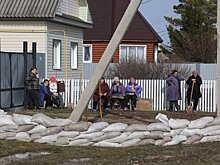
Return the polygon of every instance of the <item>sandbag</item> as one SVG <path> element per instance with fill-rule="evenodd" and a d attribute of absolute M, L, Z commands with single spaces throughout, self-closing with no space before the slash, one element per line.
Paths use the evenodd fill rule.
<path fill-rule="evenodd" d="M 203 128 L 208 125 L 208 124 L 214 120 L 214 118 L 212 117 L 204 117 L 191 121 L 189 125 L 187 126 L 191 129 L 199 129 Z"/>
<path fill-rule="evenodd" d="M 104 135 L 103 135 L 99 137 L 94 138 L 90 141 L 94 142 L 105 141 L 103 140 L 111 139 L 117 136 L 121 135 L 121 132 L 105 132 Z"/>
<path fill-rule="evenodd" d="M 76 131 L 81 132 L 89 130 L 88 129 L 91 125 L 91 123 L 87 122 L 79 122 L 77 123 L 71 123 L 65 126 L 64 125 L 64 130 L 67 131 Z"/>
<path fill-rule="evenodd" d="M 78 146 L 82 144 L 84 144 L 90 142 L 89 139 L 76 139 L 78 140 L 74 140 L 69 142 L 69 146 Z"/>
<path fill-rule="evenodd" d="M 166 115 L 159 113 L 155 118 L 156 121 L 159 122 L 163 123 L 168 126 L 169 126 L 169 120 L 167 116 L 168 115 Z"/>
<path fill-rule="evenodd" d="M 57 124 L 53 126 L 60 126 L 61 127 L 67 125 L 71 123 L 75 123 L 71 121 L 73 120 L 67 119 L 54 119 L 54 120 L 56 123 Z"/>
<path fill-rule="evenodd" d="M 220 135 L 220 129 L 212 131 L 211 131 L 204 134 L 205 136 L 209 135 L 208 136 Z"/>
<path fill-rule="evenodd" d="M 121 123 L 114 123 L 110 125 L 106 128 L 101 131 L 106 132 L 111 132 L 116 131 L 117 133 L 117 131 L 121 132 L 125 130 L 128 126 L 127 124 Z"/>
<path fill-rule="evenodd" d="M 41 138 L 42 137 L 40 133 L 33 133 L 35 134 L 31 134 L 30 137 L 30 141 L 33 141 Z"/>
<path fill-rule="evenodd" d="M 142 139 L 146 137 L 144 136 L 146 136 L 144 132 L 132 132 L 126 139 L 126 140 L 135 139 Z"/>
<path fill-rule="evenodd" d="M 110 125 L 106 122 L 99 122 L 97 123 L 93 123 L 89 128 L 87 132 L 88 133 L 96 132 L 100 131 Z"/>
<path fill-rule="evenodd" d="M 155 141 L 155 145 L 160 146 L 162 146 L 166 143 L 172 140 L 173 139 L 169 136 L 166 137 L 162 138 L 164 139 L 160 139 Z"/>
<path fill-rule="evenodd" d="M 7 115 L 7 112 L 3 112 L 5 111 L 0 109 L 0 116 L 3 115 Z"/>
<path fill-rule="evenodd" d="M 46 127 L 42 125 L 39 125 L 35 127 L 29 131 L 28 132 L 29 134 L 33 134 L 42 132 L 46 130 L 47 128 Z"/>
<path fill-rule="evenodd" d="M 214 136 L 206 136 L 201 139 L 200 142 L 209 142 L 220 141 L 220 135 L 216 135 Z"/>
<path fill-rule="evenodd" d="M 220 125 L 213 125 L 215 126 L 211 126 L 201 129 L 201 131 L 200 131 L 202 135 L 207 135 L 208 132 L 213 132 L 211 131 L 219 130 L 220 129 Z"/>
<path fill-rule="evenodd" d="M 140 139 L 130 139 L 132 140 L 128 140 L 122 143 L 121 142 L 121 147 L 128 147 L 135 146 L 142 140 Z"/>
<path fill-rule="evenodd" d="M 155 144 L 155 140 L 153 139 L 143 139 L 139 142 L 138 143 L 137 145 L 140 146 L 152 144 L 153 146 Z"/>
<path fill-rule="evenodd" d="M 57 134 L 53 134 L 55 135 L 50 135 L 41 137 L 41 138 L 34 141 L 34 142 L 43 143 L 50 143 L 58 141 L 57 140 Z"/>
<path fill-rule="evenodd" d="M 162 123 L 151 123 L 153 124 L 148 125 L 148 131 L 162 131 L 167 132 L 171 131 L 170 127 L 169 127 Z"/>
<path fill-rule="evenodd" d="M 142 124 L 132 124 L 128 126 L 124 131 L 125 132 L 129 132 L 142 131 L 147 131 L 147 129 L 148 125 Z"/>
<path fill-rule="evenodd" d="M 121 144 L 117 143 L 114 143 L 105 141 L 101 141 L 101 142 L 96 143 L 92 146 L 103 147 L 121 147 Z"/>
<path fill-rule="evenodd" d="M 177 145 L 178 144 L 182 142 L 187 140 L 187 137 L 183 135 L 176 135 L 178 136 L 174 136 L 171 141 L 164 144 L 163 146 Z"/>
<path fill-rule="evenodd" d="M 29 142 L 30 141 L 30 137 L 28 133 L 26 132 L 20 132 L 16 134 L 15 139 L 19 141 L 25 141 Z"/>
<path fill-rule="evenodd" d="M 31 121 L 32 120 L 32 116 L 27 115 L 17 114 L 14 113 L 12 116 L 13 118 L 12 117 L 13 122 L 17 124 L 18 125 L 24 125 L 31 124 L 36 125 L 38 124 Z"/>
<path fill-rule="evenodd" d="M 200 129 L 191 129 L 185 128 L 181 133 L 181 134 L 186 136 L 189 137 L 195 135 L 200 135 Z"/>
<path fill-rule="evenodd" d="M 57 134 L 61 132 L 63 130 L 62 127 L 50 127 L 40 133 L 42 135 L 40 136 L 45 136 Z"/>
<path fill-rule="evenodd" d="M 176 130 L 172 130 L 169 132 L 164 132 L 164 136 L 167 137 L 173 137 L 177 135 L 180 135 L 183 130 L 184 129 L 174 129 Z"/>
<path fill-rule="evenodd" d="M 163 132 L 161 131 L 151 131 L 149 135 L 148 132 L 146 135 L 145 133 L 145 138 L 157 140 L 159 139 L 163 139 Z"/>
<path fill-rule="evenodd" d="M 12 132 L 3 132 L 5 133 L 0 133 L 0 140 L 1 140 L 11 137 L 15 137 L 16 135 L 16 133 Z"/>
<path fill-rule="evenodd" d="M 78 131 L 63 131 L 59 133 L 58 136 L 59 137 L 65 137 L 70 138 L 74 138 L 80 134 Z"/>
<path fill-rule="evenodd" d="M 57 126 L 57 122 L 56 120 L 49 117 L 41 113 L 37 113 L 39 114 L 36 114 L 33 116 L 31 121 L 40 124 L 38 125 L 42 125 L 46 127 L 52 127 Z"/>
<path fill-rule="evenodd" d="M 56 144 L 61 145 L 68 145 L 69 143 L 69 139 L 66 137 L 58 137 L 56 141 Z"/>
<path fill-rule="evenodd" d="M 210 126 L 220 125 L 220 117 L 216 117 L 212 122 L 207 125 Z"/>
<path fill-rule="evenodd" d="M 198 135 L 194 135 L 190 137 L 185 141 L 181 143 L 183 144 L 192 144 L 201 140 L 202 138 L 202 136 Z"/>
<path fill-rule="evenodd" d="M 125 132 L 120 135 L 111 139 L 104 140 L 111 143 L 121 143 L 125 141 L 130 134 L 130 132 Z"/>
<path fill-rule="evenodd" d="M 89 143 L 79 144 L 79 146 L 91 146 L 95 143 L 93 142 L 87 142 Z"/>
<path fill-rule="evenodd" d="M 169 125 L 172 129 L 176 129 L 185 128 L 190 124 L 190 121 L 186 119 L 172 119 L 172 117 L 169 121 Z"/>
<path fill-rule="evenodd" d="M 0 127 L 0 131 L 7 132 L 13 132 L 17 130 L 18 129 L 18 125 L 12 124 L 14 125 L 5 125 Z"/>
<path fill-rule="evenodd" d="M 78 136 L 73 139 L 91 139 L 99 137 L 105 134 L 103 133 L 105 132 L 94 132 L 93 133 L 89 133 L 89 134 L 86 133 L 82 133 Z"/>
<path fill-rule="evenodd" d="M 15 132 L 27 132 L 31 130 L 36 126 L 34 125 L 30 124 L 32 125 L 23 125 L 19 126 Z"/>
<path fill-rule="evenodd" d="M 12 119 L 12 116 L 8 115 L 0 115 L 0 127 L 6 125 L 15 125 L 15 124 Z"/>

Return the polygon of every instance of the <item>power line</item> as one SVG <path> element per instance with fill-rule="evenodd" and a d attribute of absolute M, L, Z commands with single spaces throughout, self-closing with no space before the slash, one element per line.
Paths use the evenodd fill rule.
<path fill-rule="evenodd" d="M 141 5 L 149 2 L 153 0 L 148 0 L 146 1 L 141 3 Z"/>

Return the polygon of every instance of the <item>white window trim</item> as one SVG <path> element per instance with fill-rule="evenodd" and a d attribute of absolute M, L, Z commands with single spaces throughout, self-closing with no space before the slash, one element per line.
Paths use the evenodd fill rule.
<path fill-rule="evenodd" d="M 92 63 L 92 50 L 93 52 L 92 44 L 84 44 L 83 47 L 83 63 Z M 90 61 L 85 61 L 84 58 L 84 50 L 85 52 L 84 47 L 86 46 L 90 46 L 91 48 L 91 56 Z"/>
<path fill-rule="evenodd" d="M 62 40 L 57 39 L 53 39 L 52 42 L 53 49 L 52 47 L 53 53 L 52 51 L 53 55 L 53 64 L 52 62 L 53 68 L 54 70 L 58 70 L 62 69 Z M 59 41 L 60 45 L 60 53 L 59 62 L 59 66 L 54 66 L 54 60 L 55 56 L 54 51 L 54 41 Z"/>
<path fill-rule="evenodd" d="M 133 44 L 135 45 L 130 44 L 132 45 L 126 44 L 120 44 L 119 47 L 119 62 L 122 58 L 121 57 L 121 48 L 122 46 L 129 47 L 133 47 L 131 46 L 136 47 L 144 47 L 144 60 L 147 61 L 147 45 L 137 45 Z M 128 60 L 128 59 L 127 58 L 127 60 Z"/>
<path fill-rule="evenodd" d="M 76 70 L 78 69 L 78 65 L 79 65 L 78 61 L 79 55 L 79 49 L 78 51 L 79 47 L 79 44 L 76 42 L 70 42 L 70 55 L 71 65 L 71 69 Z M 73 57 L 72 54 L 72 50 L 71 52 L 72 48 L 72 44 L 77 45 L 77 52 L 76 59 L 75 58 L 74 54 L 75 55 L 73 51 Z M 76 66 L 74 66 L 74 61 L 76 60 L 77 61 Z"/>

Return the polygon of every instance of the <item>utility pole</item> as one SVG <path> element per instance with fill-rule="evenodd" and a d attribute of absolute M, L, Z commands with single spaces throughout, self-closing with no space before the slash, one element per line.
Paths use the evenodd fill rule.
<path fill-rule="evenodd" d="M 217 89 L 216 87 L 217 93 L 217 116 L 220 116 L 220 89 L 219 91 L 220 87 L 220 1 L 218 0 L 217 3 Z"/>
<path fill-rule="evenodd" d="M 75 122 L 79 121 L 83 113 L 83 112 L 87 107 L 88 103 L 94 92 L 97 87 L 97 85 L 99 81 L 104 74 L 109 64 L 113 58 L 114 54 L 125 34 L 133 18 L 137 12 L 142 0 L 131 0 L 131 1 L 115 32 L 102 57 L 96 68 L 95 72 L 94 73 L 90 79 L 89 84 L 88 84 L 79 101 L 70 116 L 70 119 Z"/>

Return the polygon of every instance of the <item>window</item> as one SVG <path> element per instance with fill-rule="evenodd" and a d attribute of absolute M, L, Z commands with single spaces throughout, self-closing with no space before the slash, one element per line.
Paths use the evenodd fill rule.
<path fill-rule="evenodd" d="M 127 60 L 131 59 L 140 60 L 146 60 L 146 46 L 126 45 L 121 45 L 120 48 L 120 60 Z"/>
<path fill-rule="evenodd" d="M 53 40 L 53 69 L 61 69 L 61 65 L 62 61 L 61 62 L 62 57 L 61 42 L 61 40 Z"/>
<path fill-rule="evenodd" d="M 71 42 L 71 51 L 70 49 L 71 57 L 71 68 L 74 69 L 78 69 L 78 43 Z"/>
<path fill-rule="evenodd" d="M 83 50 L 83 62 L 86 63 L 92 63 L 92 45 L 84 45 Z"/>

